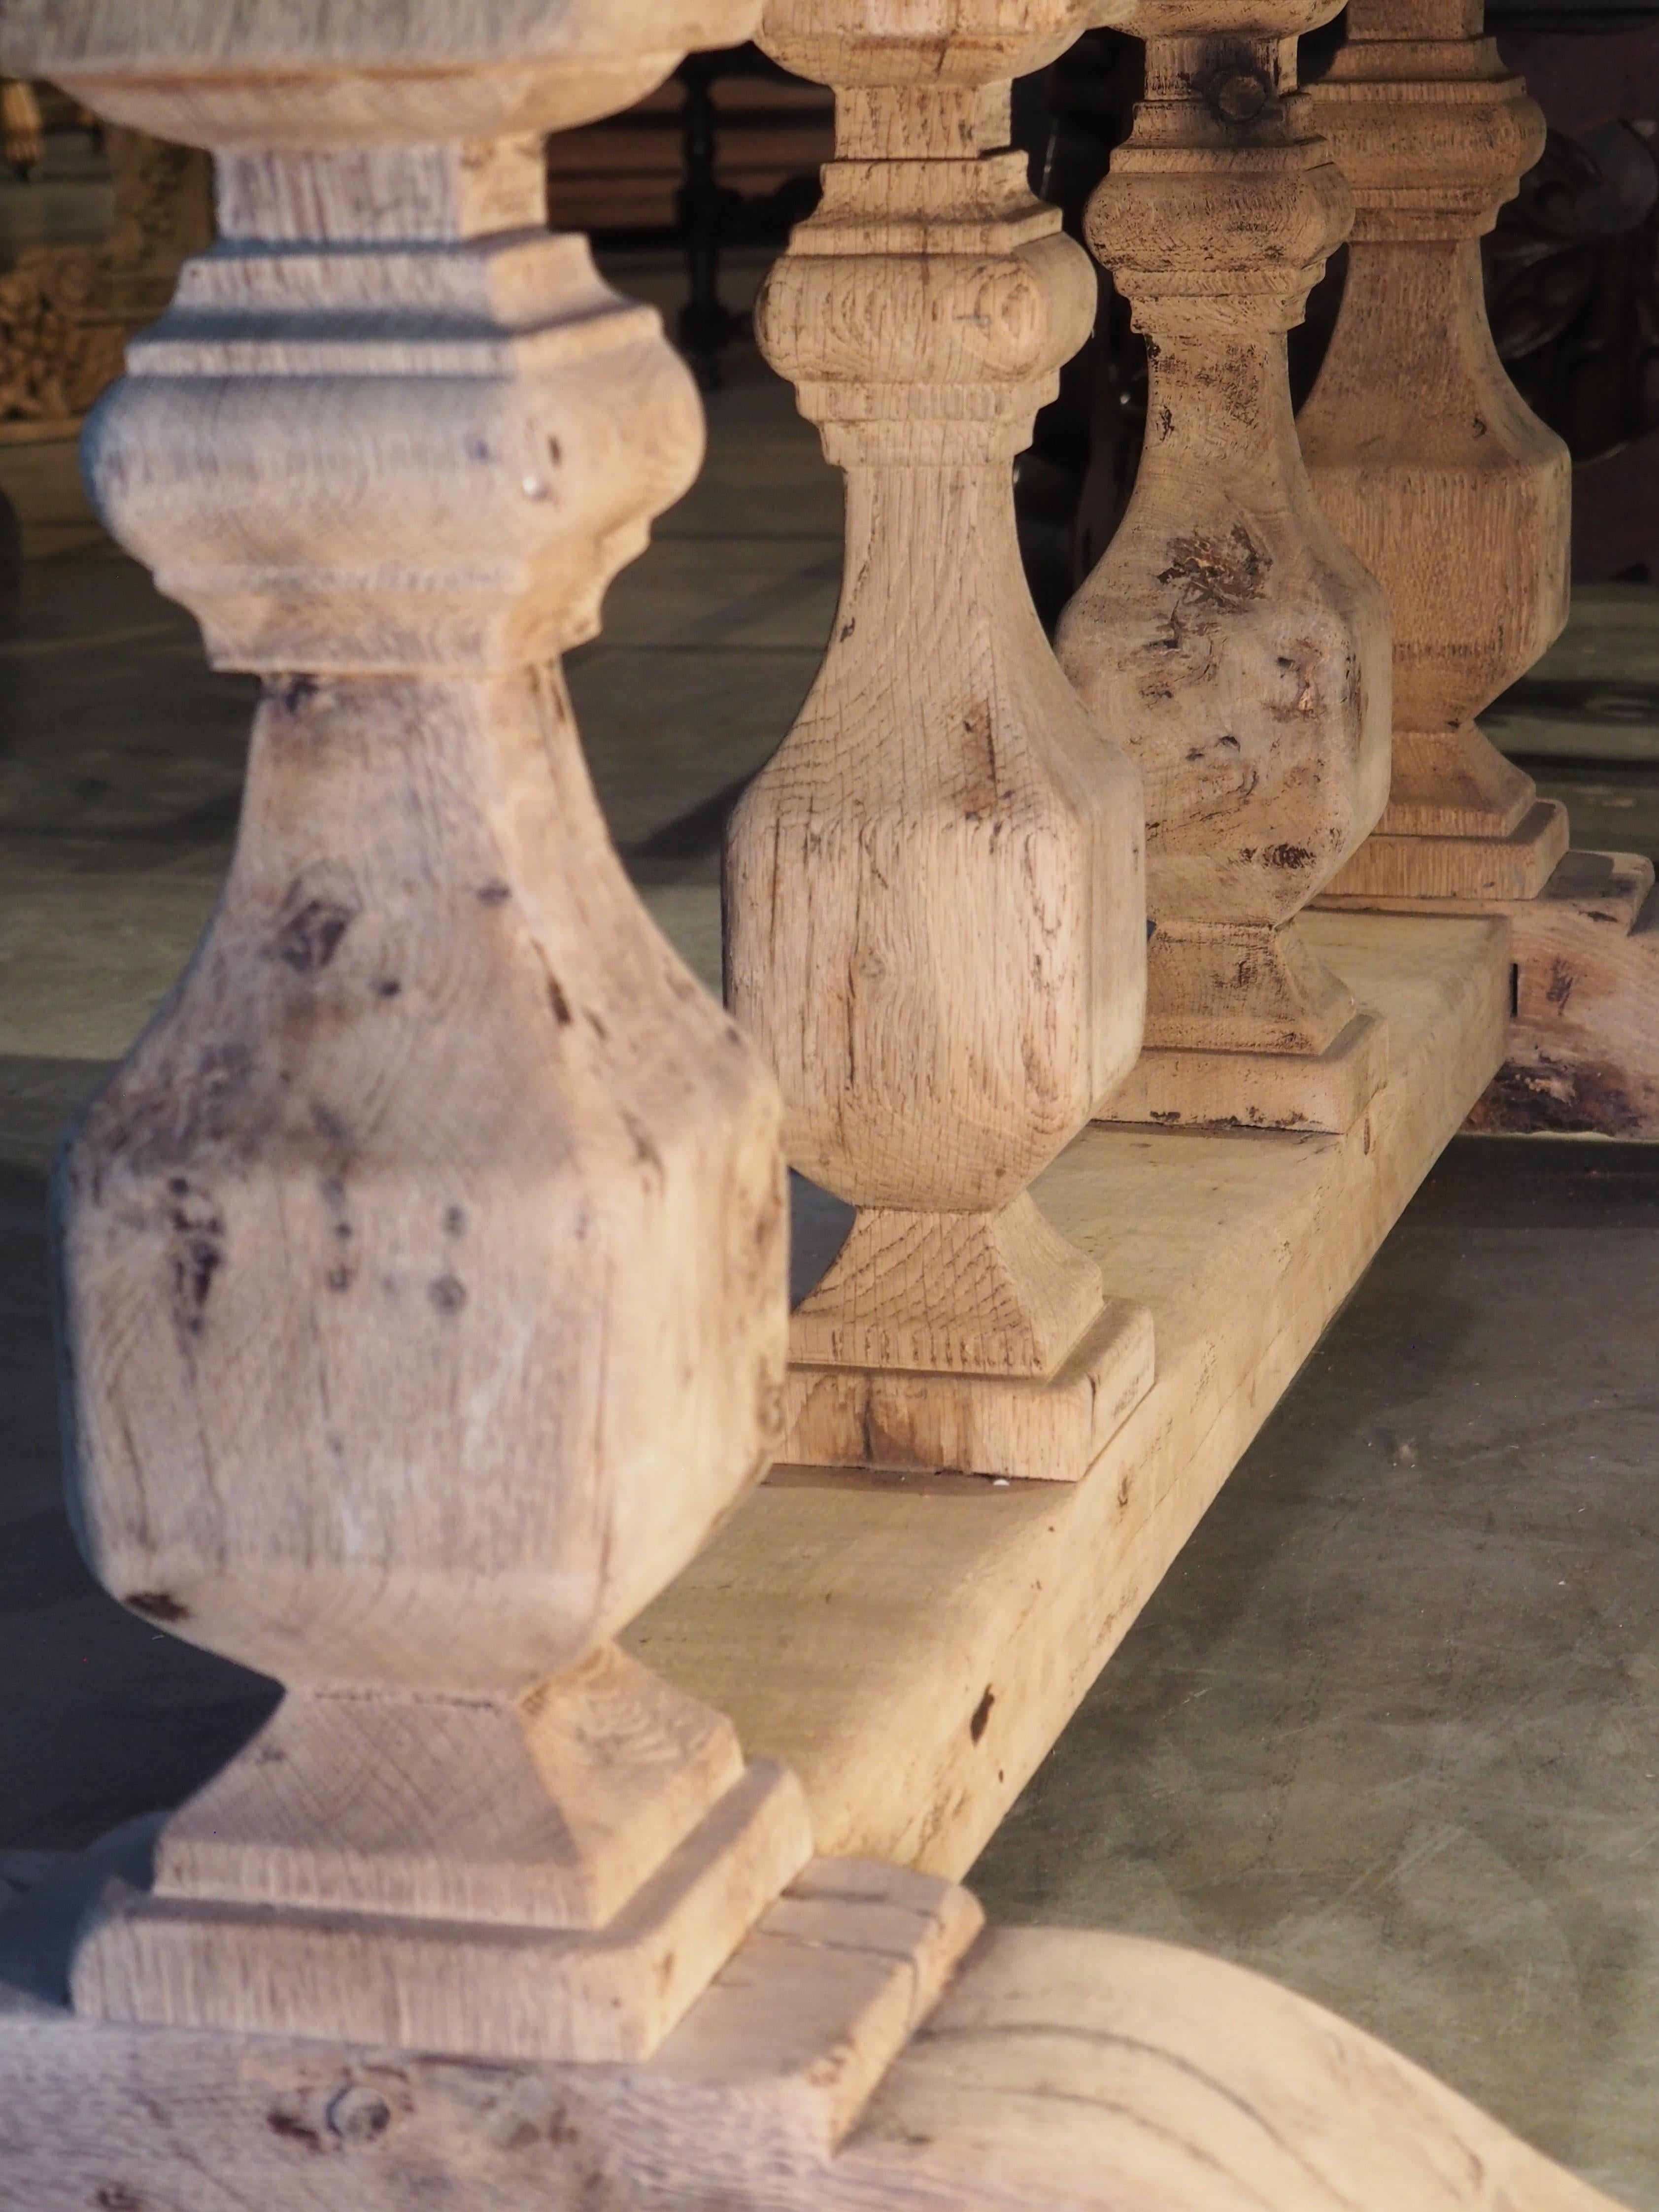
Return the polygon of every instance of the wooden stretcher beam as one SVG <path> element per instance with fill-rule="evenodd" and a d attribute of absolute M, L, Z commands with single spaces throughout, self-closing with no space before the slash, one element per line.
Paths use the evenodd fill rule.
<path fill-rule="evenodd" d="M 955 1876 L 970 1866 L 1499 1064 L 1510 1002 L 1507 924 L 1319 915 L 1304 924 L 1318 951 L 1389 1030 L 1390 1074 L 1365 1115 L 1344 1136 L 1090 1127 L 1035 1186 L 1044 1212 L 1101 1268 L 1109 1292 L 1129 1287 L 1153 1312 L 1158 1370 L 1152 1390 L 1079 1481 L 1008 1485 L 963 1476 L 864 1477 L 802 1468 L 777 1471 L 624 1638 L 638 1657 L 734 1717 L 745 1746 L 791 1765 L 805 1785 L 820 1850 L 877 1856 Z"/>
<path fill-rule="evenodd" d="M 1608 2212 L 1608 2202 L 1396 2053 L 1305 1999 L 1237 1967 L 1162 1943 L 1074 1929 L 1008 1929 L 987 1934 L 940 1995 L 964 1932 L 961 1892 L 885 1869 L 842 1867 L 831 1884 L 817 1864 L 780 1901 L 653 2061 L 637 2066 L 495 2065 L 318 2041 L 251 2040 L 88 2023 L 7 1990 L 0 1920 L 0 2203 L 32 2212 Z"/>

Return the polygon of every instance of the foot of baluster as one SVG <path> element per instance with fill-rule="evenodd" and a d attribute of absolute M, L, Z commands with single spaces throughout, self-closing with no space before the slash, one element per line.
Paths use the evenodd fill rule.
<path fill-rule="evenodd" d="M 1389 1059 L 1386 1025 L 1362 1007 L 1319 951 L 1320 924 L 1305 916 L 1279 924 L 1160 924 L 1150 943 L 1147 1043 L 1136 1066 L 1096 1116 L 1104 1121 L 1175 1127 L 1238 1127 L 1340 1133 L 1355 1125 L 1387 1076 Z"/>
<path fill-rule="evenodd" d="M 997 1212 L 926 1213 L 885 1207 L 863 1207 L 830 1269 L 791 1316 L 790 1358 L 799 1365 L 888 1369 L 1001 1378 L 1051 1379 L 1097 1318 L 1104 1299 L 1099 1269 L 1059 1234 L 1024 1192 Z"/>
<path fill-rule="evenodd" d="M 1218 1053 L 1150 1048 L 1097 1118 L 1102 1121 L 1188 1127 L 1236 1127 L 1340 1133 L 1354 1125 L 1386 1078 L 1389 1059 L 1387 1025 L 1374 1014 L 1360 1012 L 1322 1054 Z"/>
<path fill-rule="evenodd" d="M 1465 902 L 1534 899 L 1541 892 L 1568 850 L 1570 832 L 1566 810 L 1558 802 L 1539 799 L 1530 806 L 1516 829 L 1506 836 L 1398 835 L 1381 830 L 1369 837 L 1315 904 L 1329 908 L 1415 911 L 1420 902 L 1437 898 Z"/>
<path fill-rule="evenodd" d="M 106 2021 L 253 2035 L 295 2034 L 469 2053 L 486 2059 L 545 2058 L 591 2063 L 644 2059 L 654 2051 L 811 1854 L 811 1827 L 798 1783 L 785 1769 L 755 1762 L 605 1926 L 589 1929 L 265 1904 L 204 1895 L 149 1894 L 115 1881 L 106 1892 L 77 1948 L 72 1984 L 78 2009 Z"/>
<path fill-rule="evenodd" d="M 1152 1385 L 1155 1370 L 1153 1322 L 1147 1309 L 1126 1300 L 1107 1297 L 1092 1324 L 1048 1379 L 791 1364 L 787 1381 L 787 1427 L 781 1462 L 798 1466 L 910 1472 L 944 1470 L 988 1476 L 1069 1483 L 1079 1482 Z"/>

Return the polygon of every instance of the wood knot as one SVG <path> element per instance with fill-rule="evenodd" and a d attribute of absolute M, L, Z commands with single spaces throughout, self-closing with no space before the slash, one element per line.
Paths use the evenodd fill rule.
<path fill-rule="evenodd" d="M 1271 88 L 1261 76 L 1250 70 L 1231 70 L 1220 76 L 1208 88 L 1208 102 L 1218 118 L 1227 123 L 1242 124 L 1260 118 L 1272 100 Z"/>

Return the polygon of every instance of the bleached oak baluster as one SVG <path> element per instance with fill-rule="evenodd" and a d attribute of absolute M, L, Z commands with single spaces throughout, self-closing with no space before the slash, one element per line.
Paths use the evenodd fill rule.
<path fill-rule="evenodd" d="M 1146 332 L 1151 361 L 1146 442 L 1133 501 L 1112 543 L 1061 621 L 1059 653 L 1105 739 L 1128 747 L 1146 779 L 1149 941 L 1147 1054 L 1111 1109 L 1115 1118 L 1348 1127 L 1382 1079 L 1385 1038 L 1304 936 L 1297 918 L 1374 825 L 1386 801 L 1389 767 L 1389 632 L 1382 592 L 1332 529 L 1310 489 L 1291 413 L 1284 337 L 1351 216 L 1350 196 L 1296 84 L 1296 35 L 1334 12 L 1329 0 L 1271 0 L 1245 11 L 1177 0 L 1127 0 L 1113 18 L 1147 40 L 1146 95 L 1089 212 L 1089 236 Z"/>
<path fill-rule="evenodd" d="M 1566 813 L 1494 750 L 1473 717 L 1532 665 L 1564 626 L 1567 604 L 1570 461 L 1563 442 L 1534 416 L 1509 380 L 1492 342 L 1485 305 L 1479 241 L 1543 148 L 1543 117 L 1481 33 L 1482 0 L 1351 0 L 1348 41 L 1312 95 L 1316 119 L 1358 202 L 1342 306 L 1329 353 L 1297 424 L 1316 495 L 1340 534 L 1388 589 L 1395 623 L 1394 769 L 1389 805 L 1377 829 L 1329 887 L 1333 896 L 1530 898 L 1541 890 L 1568 844 Z"/>
<path fill-rule="evenodd" d="M 860 1209 L 843 1253 L 793 1318 L 788 1457 L 1076 1476 L 1151 1380 L 1151 1327 L 1144 1312 L 1104 1297 L 1099 1270 L 1038 1212 L 1028 1188 L 1129 1070 L 1139 1044 L 1145 972 L 1139 787 L 1133 767 L 1097 739 L 1045 642 L 1019 568 L 1011 468 L 1063 362 L 1086 337 L 1095 296 L 1087 260 L 1027 187 L 1024 155 L 1009 149 L 1009 81 L 1064 49 L 1089 18 L 1082 0 L 878 0 L 857 9 L 822 0 L 772 0 L 761 39 L 786 68 L 836 88 L 838 146 L 818 213 L 798 228 L 761 298 L 757 333 L 847 478 L 847 555 L 842 602 L 823 668 L 788 740 L 749 792 L 731 830 L 726 873 L 728 1002 L 781 1076 L 793 1164 Z"/>
<path fill-rule="evenodd" d="M 582 761 L 558 656 L 594 630 L 604 588 L 699 465 L 701 410 L 656 316 L 600 282 L 583 239 L 546 232 L 542 132 L 621 106 L 667 75 L 689 39 L 745 35 L 750 0 L 580 1 L 225 12 L 215 0 L 19 0 L 4 27 L 52 75 L 112 118 L 216 149 L 222 244 L 195 262 L 88 432 L 88 471 L 110 526 L 200 618 L 214 663 L 264 675 L 240 842 L 220 910 L 179 989 L 73 1133 L 57 1181 L 74 1508 L 94 1570 L 127 1607 L 289 1686 L 270 1726 L 163 1831 L 152 1893 L 116 1898 L 79 1944 L 76 2002 L 103 2018 L 572 2060 L 639 2057 L 654 2047 L 811 1852 L 804 1802 L 791 1776 L 743 1759 L 731 1724 L 621 1653 L 613 1641 L 763 1472 L 780 1430 L 786 1237 L 775 1086 L 730 1018 L 706 998 L 641 908 L 608 841 Z"/>
<path fill-rule="evenodd" d="M 1505 1066 L 1474 1117 L 1475 1127 L 1519 1133 L 1574 1132 L 1650 1140 L 1659 1130 L 1659 914 L 1647 855 L 1569 850 L 1566 813 L 1490 744 L 1472 717 L 1534 662 L 1562 628 L 1568 600 L 1570 472 L 1565 448 L 1524 406 L 1498 358 L 1486 319 L 1478 240 L 1541 144 L 1542 118 L 1480 30 L 1478 0 L 1352 0 L 1349 41 L 1315 94 L 1317 116 L 1354 185 L 1358 208 L 1344 301 L 1330 352 L 1299 423 L 1317 494 L 1340 529 L 1388 586 L 1397 623 L 1394 791 L 1380 828 L 1334 880 L 1321 903 L 1350 909 L 1507 915 L 1510 925 L 1513 1010 Z"/>

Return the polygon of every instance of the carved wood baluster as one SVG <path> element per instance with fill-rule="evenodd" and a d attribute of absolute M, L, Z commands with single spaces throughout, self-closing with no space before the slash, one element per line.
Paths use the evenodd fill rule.
<path fill-rule="evenodd" d="M 1139 1044 L 1144 973 L 1139 791 L 1131 765 L 1098 742 L 1046 644 L 1019 568 L 1010 468 L 1064 362 L 1087 337 L 1095 292 L 1086 259 L 1027 188 L 1024 157 L 1009 149 L 1009 79 L 1064 49 L 1086 19 L 1076 0 L 851 7 L 774 0 L 762 40 L 784 66 L 836 88 L 837 148 L 818 213 L 798 228 L 760 301 L 758 336 L 848 479 L 843 597 L 823 668 L 791 735 L 738 810 L 727 848 L 728 1001 L 780 1073 L 793 1164 L 860 1209 L 842 1256 L 793 1319 L 794 1406 L 822 1370 L 915 1378 L 851 1451 L 887 1463 L 999 1464 L 975 1417 L 933 1419 L 927 1377 L 1042 1383 L 1104 1328 L 1114 1375 L 1146 1365 L 1148 1340 L 1104 1307 L 1099 1269 L 1047 1224 L 1027 1188 L 1131 1066 Z M 790 1452 L 836 1455 L 795 1430 Z"/>
<path fill-rule="evenodd" d="M 1528 410 L 1502 368 L 1486 320 L 1479 242 L 1543 147 L 1543 118 L 1480 31 L 1481 0 L 1351 0 L 1348 42 L 1313 95 L 1317 122 L 1353 187 L 1358 207 L 1342 307 L 1329 353 L 1298 424 L 1316 492 L 1339 532 L 1388 588 L 1395 630 L 1394 770 L 1389 805 L 1376 832 L 1330 887 L 1346 901 L 1370 896 L 1531 898 L 1542 889 L 1569 842 L 1565 809 L 1539 798 L 1531 779 L 1500 757 L 1472 718 L 1533 664 L 1564 626 L 1567 603 L 1570 465 L 1566 447 Z"/>
<path fill-rule="evenodd" d="M 153 1894 L 118 1898 L 80 1945 L 73 1985 L 82 2009 L 111 2017 L 501 2055 L 609 2059 L 650 2051 L 809 1855 L 805 1807 L 790 1777 L 743 1762 L 731 1724 L 623 1656 L 613 1641 L 763 1471 L 779 1431 L 786 1327 L 778 1097 L 758 1056 L 698 988 L 641 909 L 608 842 L 580 755 L 558 656 L 595 630 L 602 592 L 700 462 L 699 403 L 653 311 L 623 301 L 595 274 L 584 239 L 547 234 L 541 132 L 622 106 L 668 74 L 687 38 L 746 35 L 749 0 L 656 0 L 647 41 L 605 0 L 224 14 L 214 0 L 17 2 L 6 29 L 102 112 L 216 149 L 222 245 L 195 263 L 88 432 L 88 471 L 112 528 L 201 619 L 214 663 L 264 675 L 240 838 L 220 911 L 176 994 L 73 1133 L 57 1183 L 74 1504 L 89 1559 L 128 1607 L 289 1686 L 271 1723 L 162 1833 Z"/>
<path fill-rule="evenodd" d="M 1146 98 L 1090 209 L 1089 235 L 1146 334 L 1151 362 L 1146 442 L 1133 501 L 1110 546 L 1062 619 L 1060 657 L 1106 738 L 1127 745 L 1146 778 L 1149 914 L 1148 1059 L 1123 1109 L 1164 1118 L 1351 1120 L 1378 1079 L 1381 1064 L 1350 994 L 1299 934 L 1296 918 L 1370 829 L 1385 805 L 1389 771 L 1389 629 L 1383 596 L 1316 507 L 1300 458 L 1289 402 L 1284 335 L 1350 217 L 1349 195 L 1295 86 L 1296 34 L 1333 11 L 1324 0 L 1272 0 L 1240 33 L 1190 30 L 1195 10 L 1170 0 L 1128 0 L 1116 18 L 1147 38 Z M 1297 1064 L 1334 1050 L 1349 1075 L 1334 1104 L 1316 1106 Z"/>

